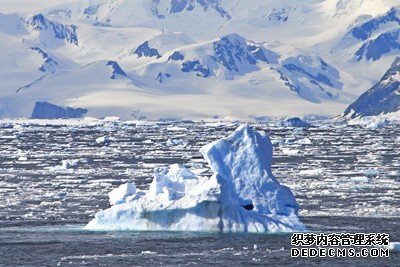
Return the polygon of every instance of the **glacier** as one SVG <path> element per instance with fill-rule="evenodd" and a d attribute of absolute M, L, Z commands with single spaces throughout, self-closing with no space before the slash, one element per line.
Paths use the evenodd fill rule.
<path fill-rule="evenodd" d="M 263 233 L 272 233 L 302 231 L 307 230 L 297 215 L 299 207 L 291 191 L 288 187 L 281 185 L 271 172 L 272 150 L 272 144 L 268 136 L 254 130 L 246 124 L 238 128 L 229 136 L 202 147 L 200 151 L 214 173 L 210 177 L 200 176 L 180 165 L 176 164 L 155 170 L 154 178 L 148 190 L 137 189 L 134 183 L 123 184 L 109 193 L 111 208 L 98 212 L 93 219 L 84 228 L 91 230 L 124 230 L 155 231 L 159 230 L 178 231 L 254 232 Z"/>

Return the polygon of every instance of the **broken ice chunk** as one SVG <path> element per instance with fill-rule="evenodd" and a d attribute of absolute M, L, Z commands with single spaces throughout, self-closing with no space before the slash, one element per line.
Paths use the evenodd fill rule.
<path fill-rule="evenodd" d="M 113 190 L 108 194 L 109 198 L 110 205 L 118 205 L 126 202 L 126 198 L 135 194 L 136 192 L 136 187 L 134 183 L 126 183 L 119 186 L 119 187 Z"/>

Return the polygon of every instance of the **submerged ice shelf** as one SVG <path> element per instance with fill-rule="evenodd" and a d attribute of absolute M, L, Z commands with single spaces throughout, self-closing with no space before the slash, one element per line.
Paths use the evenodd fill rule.
<path fill-rule="evenodd" d="M 299 207 L 290 189 L 279 184 L 271 172 L 272 152 L 272 144 L 268 136 L 253 130 L 248 125 L 242 125 L 227 137 L 202 147 L 201 152 L 213 172 L 211 177 L 199 176 L 182 166 L 177 164 L 155 170 L 154 178 L 148 190 L 136 190 L 135 184 L 129 183 L 125 184 L 109 193 L 111 208 L 98 212 L 93 220 L 87 225 L 85 229 L 102 230 L 159 230 L 194 231 L 251 232 L 270 232 L 268 233 L 299 231 L 306 230 L 297 215 Z"/>

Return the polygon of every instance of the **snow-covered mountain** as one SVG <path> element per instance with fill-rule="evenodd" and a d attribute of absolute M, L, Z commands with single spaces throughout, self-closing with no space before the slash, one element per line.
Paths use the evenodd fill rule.
<path fill-rule="evenodd" d="M 346 117 L 353 118 L 368 116 L 374 116 L 397 112 L 400 111 L 400 57 L 398 57 L 389 69 L 384 75 L 380 81 L 369 90 L 362 95 L 353 103 L 348 107 L 343 115 Z"/>
<path fill-rule="evenodd" d="M 320 103 L 322 99 L 334 100 L 338 98 L 342 84 L 339 71 L 317 56 L 298 55 L 285 58 L 266 48 L 262 44 L 249 41 L 237 34 L 230 34 L 207 42 L 186 46 L 173 50 L 161 57 L 155 49 L 152 55 L 150 50 L 146 47 L 147 52 L 158 59 L 136 69 L 134 73 L 136 80 L 149 87 L 168 87 L 169 80 L 180 80 L 189 79 L 196 80 L 196 76 L 215 81 L 234 80 L 238 77 L 242 77 L 252 73 L 256 76 L 265 75 L 260 72 L 265 69 L 269 70 L 269 75 L 274 76 L 278 85 L 286 89 L 295 92 L 301 97 L 311 102 Z M 258 83 L 256 79 L 252 83 Z M 155 79 L 148 79 L 150 77 Z"/>
<path fill-rule="evenodd" d="M 398 0 L 375 1 L 371 0 L 304 0 L 299 1 L 245 0 L 85 0 L 69 3 L 62 4 L 34 14 L 21 12 L 0 14 L 0 49 L 5 52 L 0 59 L 0 117 L 30 117 L 37 102 L 46 101 L 60 106 L 86 108 L 88 116 L 100 117 L 114 115 L 129 119 L 133 116 L 151 118 L 198 118 L 225 116 L 246 119 L 250 116 L 286 116 L 312 114 L 333 116 L 339 114 L 363 92 L 378 82 L 400 51 L 399 40 L 400 21 Z"/>
<path fill-rule="evenodd" d="M 342 46 L 347 47 L 352 44 L 356 44 L 357 50 L 355 53 L 355 59 L 359 61 L 363 59 L 371 60 L 375 61 L 380 59 L 384 55 L 389 53 L 396 54 L 400 54 L 400 7 L 392 7 L 388 12 L 382 15 L 359 22 L 354 25 L 342 39 Z M 361 47 L 359 47 L 359 42 L 363 43 Z"/>

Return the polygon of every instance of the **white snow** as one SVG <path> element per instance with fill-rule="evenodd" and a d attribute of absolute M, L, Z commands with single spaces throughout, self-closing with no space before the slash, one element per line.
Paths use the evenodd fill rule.
<path fill-rule="evenodd" d="M 246 125 L 242 125 L 235 132 L 228 136 L 203 147 L 201 152 L 214 174 L 210 177 L 199 176 L 182 166 L 175 163 L 169 167 L 156 169 L 152 183 L 147 191 L 136 192 L 133 185 L 126 184 L 113 191 L 110 196 L 110 202 L 119 204 L 96 214 L 94 219 L 87 224 L 86 229 L 97 230 L 152 230 L 197 231 L 248 232 L 267 232 L 272 233 L 281 232 L 302 231 L 306 229 L 297 216 L 299 207 L 290 189 L 280 184 L 271 172 L 272 150 L 272 145 L 269 137 L 253 130 Z"/>
<path fill-rule="evenodd" d="M 134 195 L 136 192 L 136 187 L 134 183 L 128 183 L 120 185 L 118 188 L 117 188 L 113 190 L 108 194 L 109 198 L 110 205 L 116 205 L 120 204 L 125 203 L 127 197 Z"/>
<path fill-rule="evenodd" d="M 66 3 L 69 3 L 81 1 L 82 0 L 47 0 L 35 1 L 34 5 L 31 0 L 2 0 L 2 4 L 0 10 L 0 12 L 14 12 L 18 11 L 27 12 L 35 12 L 40 10 L 46 8 L 54 7 L 54 5 Z"/>

